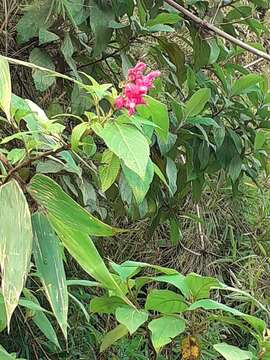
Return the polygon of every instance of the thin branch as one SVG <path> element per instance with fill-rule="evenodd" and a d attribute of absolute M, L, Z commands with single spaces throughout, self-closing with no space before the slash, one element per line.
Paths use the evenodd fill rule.
<path fill-rule="evenodd" d="M 66 150 L 70 149 L 70 145 L 65 145 L 55 150 L 49 150 L 30 158 L 24 161 L 16 166 L 11 168 L 8 172 L 8 173 L 4 181 L 3 180 L 3 184 L 8 182 L 10 178 L 20 170 L 25 167 L 27 167 L 31 165 L 32 163 L 41 159 L 49 156 L 54 155 L 65 150 Z"/>
<path fill-rule="evenodd" d="M 214 33 L 219 36 L 240 47 L 256 55 L 269 61 L 270 61 L 270 55 L 267 53 L 257 49 L 247 44 L 240 40 L 225 32 L 218 28 L 214 25 L 198 17 L 184 7 L 180 5 L 173 0 L 164 0 L 165 2 L 183 14 L 186 18 L 199 25 L 203 27 L 207 30 Z"/>

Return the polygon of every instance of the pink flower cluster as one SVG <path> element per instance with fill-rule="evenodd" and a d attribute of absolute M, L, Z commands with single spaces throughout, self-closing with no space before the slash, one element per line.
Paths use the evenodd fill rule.
<path fill-rule="evenodd" d="M 152 71 L 146 75 L 142 75 L 147 66 L 144 62 L 138 62 L 135 67 L 128 70 L 128 81 L 125 86 L 123 95 L 116 97 L 115 104 L 118 109 L 125 108 L 127 109 L 130 116 L 134 114 L 136 106 L 141 104 L 145 104 L 143 97 L 153 85 L 153 81 L 160 75 L 160 71 Z"/>

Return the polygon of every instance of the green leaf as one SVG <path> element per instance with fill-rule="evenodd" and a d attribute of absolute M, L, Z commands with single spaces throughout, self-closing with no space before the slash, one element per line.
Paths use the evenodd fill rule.
<path fill-rule="evenodd" d="M 200 69 L 209 63 L 209 61 L 211 54 L 211 48 L 207 41 L 201 38 L 201 37 L 198 31 L 196 31 L 194 36 L 193 37 L 193 52 L 194 66 L 195 70 L 199 70 Z"/>
<path fill-rule="evenodd" d="M 117 155 L 123 161 L 126 166 L 137 174 L 143 179 L 145 175 L 146 169 L 149 159 L 149 146 L 147 140 L 141 133 L 138 129 L 131 125 L 121 124 L 115 123 L 110 123 L 101 130 L 98 134 L 105 142 L 109 149 Z"/>
<path fill-rule="evenodd" d="M 27 359 L 18 358 L 14 358 L 14 356 L 10 354 L 0 345 L 0 356 L 1 360 L 15 360 L 13 359 L 21 360 L 25 360 Z"/>
<path fill-rule="evenodd" d="M 95 57 L 99 56 L 106 48 L 111 38 L 113 32 L 110 27 L 110 23 L 114 18 L 114 13 L 110 7 L 104 7 L 98 6 L 95 2 L 91 2 L 90 20 L 90 24 L 93 32 L 95 36 L 95 44 L 93 54 L 94 58 Z"/>
<path fill-rule="evenodd" d="M 78 229 L 82 232 L 92 235 L 99 236 L 112 236 L 117 233 L 121 232 L 121 230 L 105 224 L 93 216 L 84 209 L 62 190 L 58 184 L 47 176 L 37 174 L 32 179 L 28 188 L 29 191 L 35 200 L 48 211 L 48 214 L 63 223 L 65 226 Z"/>
<path fill-rule="evenodd" d="M 151 19 L 147 21 L 146 26 L 152 26 L 158 24 L 168 24 L 172 25 L 178 22 L 182 18 L 176 13 L 166 13 L 164 12 L 159 14 L 153 19 Z"/>
<path fill-rule="evenodd" d="M 228 174 L 233 182 L 235 182 L 238 178 L 240 175 L 242 168 L 242 160 L 238 154 L 237 152 L 236 154 L 232 159 L 229 166 L 228 173 Z"/>
<path fill-rule="evenodd" d="M 0 107 L 4 112 L 6 115 L 8 120 L 10 121 L 10 117 L 11 97 L 12 94 L 10 74 L 8 61 L 1 56 L 0 57 Z"/>
<path fill-rule="evenodd" d="M 154 129 L 158 135 L 162 139 L 165 141 L 167 140 L 169 128 L 169 121 L 168 110 L 166 106 L 166 105 L 155 99 L 149 96 L 145 96 L 146 104 L 145 106 L 149 112 L 149 116 L 150 115 L 153 122 L 158 127 Z"/>
<path fill-rule="evenodd" d="M 66 248 L 69 252 L 86 272 L 108 289 L 114 291 L 117 296 L 119 296 L 125 300 L 125 302 L 129 303 L 118 284 L 116 282 L 103 261 L 90 237 L 86 233 L 82 232 L 81 226 L 74 226 L 70 225 L 70 227 L 66 224 L 52 215 L 50 215 L 49 219 L 56 232 Z"/>
<path fill-rule="evenodd" d="M 171 217 L 170 220 L 170 240 L 171 244 L 175 246 L 181 241 L 183 236 L 181 231 L 179 222 L 177 218 L 173 217 Z"/>
<path fill-rule="evenodd" d="M 213 126 L 213 128 L 220 128 L 220 127 L 215 120 L 211 118 L 200 117 L 196 117 L 194 118 L 190 118 L 186 120 L 186 123 L 194 125 L 200 125 L 209 126 Z"/>
<path fill-rule="evenodd" d="M 31 217 L 27 202 L 22 190 L 15 180 L 11 181 L 0 187 L 0 199 L 1 209 L 5 210 L 0 212 L 0 261 L 2 282 L 1 286 L 6 310 L 8 329 L 11 317 L 19 301 L 20 295 L 22 290 L 29 270 L 33 236 L 32 232 Z"/>
<path fill-rule="evenodd" d="M 147 321 L 148 317 L 148 313 L 147 312 L 143 310 L 139 310 L 126 306 L 124 307 L 120 307 L 116 309 L 116 313 L 115 315 L 118 322 L 119 322 L 126 327 L 131 335 L 143 324 Z"/>
<path fill-rule="evenodd" d="M 188 297 L 189 291 L 189 289 L 186 283 L 186 278 L 182 274 L 178 273 L 174 274 L 162 275 L 160 276 L 152 277 L 153 280 L 159 282 L 164 282 L 172 285 L 179 289 L 183 294 L 186 297 Z"/>
<path fill-rule="evenodd" d="M 209 297 L 210 290 L 213 288 L 220 287 L 220 283 L 217 279 L 210 277 L 205 277 L 194 273 L 191 273 L 186 276 L 185 281 L 186 284 L 194 301 L 205 298 Z"/>
<path fill-rule="evenodd" d="M 191 306 L 187 309 L 191 311 L 200 308 L 207 310 L 220 310 L 231 313 L 232 314 L 236 316 L 244 316 L 246 315 L 242 313 L 236 309 L 230 307 L 226 305 L 210 299 L 204 299 L 194 302 L 193 304 L 189 305 Z"/>
<path fill-rule="evenodd" d="M 53 62 L 51 58 L 45 51 L 38 48 L 34 48 L 31 52 L 28 60 L 36 65 L 44 67 L 51 70 L 55 70 L 55 67 Z M 32 74 L 36 89 L 42 92 L 46 90 L 52 85 L 53 85 L 55 81 L 55 77 L 48 73 L 34 68 Z"/>
<path fill-rule="evenodd" d="M 159 352 L 160 349 L 171 342 L 173 338 L 184 332 L 185 328 L 185 321 L 181 318 L 170 316 L 164 316 L 157 319 L 151 321 L 148 325 L 148 327 L 151 332 L 151 339 L 156 352 Z"/>
<path fill-rule="evenodd" d="M 78 79 L 78 77 L 77 68 L 75 60 L 72 57 L 74 50 L 73 44 L 70 37 L 69 33 L 67 32 L 65 35 L 64 40 L 61 46 L 61 51 L 67 63 L 70 67 Z"/>
<path fill-rule="evenodd" d="M 65 337 L 67 337 L 67 329 L 68 299 L 68 295 L 65 272 L 63 264 L 62 253 L 59 242 L 46 216 L 40 213 L 35 213 L 32 217 L 33 230 L 34 234 L 34 256 L 37 269 L 39 275 L 48 300 Z"/>
<path fill-rule="evenodd" d="M 73 128 L 70 141 L 72 150 L 77 151 L 79 147 L 81 139 L 86 130 L 90 127 L 89 123 L 85 122 L 84 122 L 77 125 Z"/>
<path fill-rule="evenodd" d="M 219 344 L 213 345 L 214 349 L 220 354 L 227 360 L 251 360 L 254 358 L 251 352 L 242 350 L 239 348 L 235 346 L 230 345 L 225 343 L 221 343 Z"/>
<path fill-rule="evenodd" d="M 231 94 L 233 96 L 243 94 L 245 94 L 250 91 L 251 87 L 255 85 L 261 81 L 262 79 L 263 78 L 259 75 L 255 74 L 249 74 L 241 77 L 237 80 L 234 83 L 232 87 Z"/>
<path fill-rule="evenodd" d="M 122 165 L 123 172 L 128 183 L 134 195 L 135 199 L 138 204 L 142 203 L 150 187 L 154 174 L 154 169 L 153 164 L 151 160 L 149 160 L 146 170 L 144 178 L 142 179 L 134 172 L 124 165 Z"/>
<path fill-rule="evenodd" d="M 188 307 L 184 301 L 183 297 L 180 295 L 172 291 L 168 290 L 159 290 L 155 289 L 150 292 L 147 297 L 145 305 L 145 309 L 148 310 L 158 311 L 162 313 L 172 314 L 175 313 L 180 313 L 185 311 Z"/>
<path fill-rule="evenodd" d="M 256 132 L 256 134 L 254 144 L 254 148 L 255 150 L 259 150 L 263 148 L 264 145 L 266 140 L 270 138 L 270 132 L 266 130 L 260 129 Z"/>
<path fill-rule="evenodd" d="M 40 330 L 47 338 L 49 340 L 53 343 L 59 348 L 61 348 L 60 347 L 57 336 L 54 329 L 52 325 L 43 311 L 40 311 L 34 310 L 34 313 L 31 319 L 36 325 Z M 39 303 L 37 299 L 28 289 L 24 289 L 24 294 L 28 299 L 33 301 L 34 302 L 38 305 L 39 305 Z"/>
<path fill-rule="evenodd" d="M 119 159 L 113 152 L 108 149 L 107 149 L 103 152 L 101 160 L 101 164 L 99 167 L 99 175 L 101 182 L 101 190 L 104 192 L 110 188 L 111 186 L 115 181 L 118 175 L 120 167 L 120 163 Z"/>
<path fill-rule="evenodd" d="M 104 314 L 114 314 L 117 308 L 121 306 L 126 305 L 125 304 L 121 298 L 114 296 L 99 296 L 101 297 L 96 297 L 91 300 L 89 308 L 91 312 L 95 313 Z"/>
<path fill-rule="evenodd" d="M 158 166 L 154 163 L 154 171 L 155 173 L 166 186 L 169 190 L 169 184 L 168 184 L 166 179 L 164 175 Z"/>
<path fill-rule="evenodd" d="M 105 351 L 108 348 L 112 345 L 117 341 L 128 334 L 128 330 L 124 325 L 120 324 L 117 326 L 112 330 L 107 333 L 104 337 L 101 344 L 100 351 L 101 352 Z"/>
<path fill-rule="evenodd" d="M 7 324 L 7 319 L 5 306 L 4 299 L 1 293 L 0 294 L 0 332 L 1 332 L 6 328 Z"/>
<path fill-rule="evenodd" d="M 210 89 L 206 88 L 202 88 L 195 92 L 192 96 L 185 104 L 185 117 L 193 117 L 197 115 L 202 112 L 207 102 L 209 101 L 211 97 L 211 93 Z"/>
<path fill-rule="evenodd" d="M 172 196 L 176 193 L 177 189 L 177 168 L 175 163 L 171 158 L 167 157 L 166 167 L 166 171 L 167 177 L 169 180 L 169 188 L 171 196 Z"/>
<path fill-rule="evenodd" d="M 59 40 L 59 36 L 54 33 L 49 31 L 44 28 L 40 28 L 42 29 L 39 29 L 39 45 L 46 44 L 44 43 L 49 43 L 54 41 Z"/>

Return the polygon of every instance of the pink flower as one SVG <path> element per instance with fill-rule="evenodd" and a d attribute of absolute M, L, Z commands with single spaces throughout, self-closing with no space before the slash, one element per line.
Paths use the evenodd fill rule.
<path fill-rule="evenodd" d="M 115 100 L 115 104 L 117 109 L 126 108 L 130 116 L 134 114 L 136 109 L 136 105 L 145 104 L 143 96 L 147 94 L 148 90 L 153 87 L 153 81 L 160 75 L 160 71 L 152 71 L 146 75 L 142 75 L 146 67 L 146 64 L 142 62 L 138 62 L 134 67 L 128 70 L 128 81 L 124 88 L 124 94 L 120 96 Z"/>
<path fill-rule="evenodd" d="M 124 100 L 123 96 L 120 96 L 116 98 L 115 103 L 116 107 L 119 109 L 123 108 L 125 105 L 125 98 Z"/>

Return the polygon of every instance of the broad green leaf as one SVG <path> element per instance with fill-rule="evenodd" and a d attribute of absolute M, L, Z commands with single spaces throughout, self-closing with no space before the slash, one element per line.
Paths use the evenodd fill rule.
<path fill-rule="evenodd" d="M 108 289 L 114 291 L 117 296 L 119 296 L 125 300 L 125 302 L 130 303 L 125 297 L 121 289 L 114 279 L 103 261 L 90 237 L 86 233 L 82 232 L 82 229 L 78 226 L 73 226 L 69 227 L 63 222 L 52 215 L 49 215 L 49 219 L 56 232 L 66 248 L 69 252 L 86 272 Z"/>
<path fill-rule="evenodd" d="M 239 156 L 237 152 L 236 154 L 232 159 L 229 165 L 228 174 L 233 182 L 235 182 L 238 178 L 240 175 L 242 168 L 242 160 L 240 156 Z"/>
<path fill-rule="evenodd" d="M 49 31 L 44 28 L 40 28 L 42 29 L 39 29 L 39 45 L 46 44 L 44 43 L 49 43 L 54 41 L 59 40 L 59 36 L 54 33 Z"/>
<path fill-rule="evenodd" d="M 213 345 L 214 349 L 220 354 L 227 360 L 250 360 L 254 359 L 254 357 L 251 352 L 242 350 L 239 348 L 235 346 L 230 345 L 225 343 L 221 343 L 219 344 Z"/>
<path fill-rule="evenodd" d="M 187 285 L 185 280 L 186 280 L 185 276 L 179 273 L 175 273 L 177 274 L 172 274 L 162 275 L 150 278 L 154 281 L 160 282 L 164 282 L 172 285 L 179 289 L 185 297 L 188 297 L 189 291 L 189 289 Z"/>
<path fill-rule="evenodd" d="M 8 120 L 10 121 L 10 117 L 11 97 L 12 94 L 10 74 L 8 61 L 1 56 L 0 57 L 0 106 L 1 110 L 3 110 L 6 115 Z"/>
<path fill-rule="evenodd" d="M 204 299 L 195 302 L 189 306 L 188 310 L 194 310 L 200 308 L 207 310 L 220 310 L 225 311 L 237 316 L 244 316 L 246 315 L 242 313 L 236 309 L 230 307 L 224 304 L 216 302 L 216 301 L 209 299 Z"/>
<path fill-rule="evenodd" d="M 194 66 L 195 70 L 198 70 L 208 64 L 210 59 L 211 53 L 211 48 L 207 41 L 203 39 L 200 35 L 200 32 L 196 31 L 195 30 L 195 35 L 193 35 L 193 52 Z"/>
<path fill-rule="evenodd" d="M 207 102 L 210 100 L 211 96 L 211 92 L 209 88 L 202 88 L 195 92 L 191 97 L 185 104 L 185 108 L 184 113 L 186 118 L 189 117 L 193 117 L 201 113 L 203 110 Z"/>
<path fill-rule="evenodd" d="M 79 77 L 77 70 L 77 66 L 75 61 L 72 57 L 73 53 L 74 53 L 74 49 L 72 41 L 68 32 L 66 32 L 65 35 L 64 40 L 61 46 L 61 51 L 67 63 L 78 79 Z"/>
<path fill-rule="evenodd" d="M 37 69 L 33 69 L 33 73 L 32 74 L 36 89 L 42 92 L 48 89 L 55 81 L 55 77 L 50 74 L 43 71 Z M 55 70 L 55 67 L 53 62 L 50 56 L 44 51 L 38 48 L 34 48 L 31 52 L 29 57 L 29 61 L 35 64 L 46 68 L 50 70 Z"/>
<path fill-rule="evenodd" d="M 162 139 L 165 141 L 167 140 L 169 128 L 169 121 L 168 110 L 166 106 L 166 105 L 155 99 L 149 96 L 145 96 L 146 104 L 145 106 L 149 112 L 150 115 L 153 122 L 153 123 L 158 126 L 154 129 L 158 135 Z"/>
<path fill-rule="evenodd" d="M 128 330 L 124 325 L 120 324 L 117 326 L 112 330 L 107 333 L 104 337 L 101 344 L 100 351 L 101 352 L 105 351 L 108 348 L 115 343 L 115 342 L 128 334 Z"/>
<path fill-rule="evenodd" d="M 147 312 L 143 310 L 139 310 L 126 306 L 124 307 L 118 307 L 116 310 L 116 314 L 115 314 L 117 321 L 126 327 L 131 335 L 143 324 L 147 321 L 148 317 L 148 313 Z"/>
<path fill-rule="evenodd" d="M 123 172 L 128 183 L 134 195 L 135 199 L 138 204 L 142 203 L 149 189 L 153 179 L 154 175 L 154 169 L 153 164 L 151 160 L 149 160 L 147 166 L 144 178 L 142 179 L 134 172 L 127 167 L 123 164 L 122 166 Z"/>
<path fill-rule="evenodd" d="M 158 24 L 168 24 L 172 25 L 178 22 L 182 18 L 176 13 L 166 13 L 164 12 L 159 14 L 153 19 L 151 19 L 147 21 L 146 26 L 152 26 Z"/>
<path fill-rule="evenodd" d="M 101 297 L 96 297 L 91 300 L 89 308 L 91 312 L 102 314 L 100 313 L 109 314 L 114 314 L 117 308 L 121 306 L 126 305 L 125 304 L 121 298 L 114 296 L 99 296 Z"/>
<path fill-rule="evenodd" d="M 67 227 L 79 229 L 81 231 L 91 235 L 100 236 L 111 236 L 122 231 L 105 224 L 93 216 L 84 209 L 62 190 L 60 186 L 53 180 L 46 176 L 37 174 L 32 179 L 28 188 L 29 191 L 36 201 L 48 211 L 48 214 L 63 223 Z"/>
<path fill-rule="evenodd" d="M 6 310 L 8 329 L 11 317 L 19 301 L 20 295 L 23 288 L 29 270 L 32 247 L 33 236 L 32 232 L 31 217 L 27 202 L 22 190 L 15 180 L 11 181 L 0 187 L 0 202 L 2 211 L 0 213 L 0 261 L 2 282 L 1 286 Z"/>
<path fill-rule="evenodd" d="M 192 297 L 193 301 L 198 300 L 209 297 L 210 290 L 213 288 L 220 287 L 220 283 L 217 279 L 210 277 L 206 277 L 193 273 L 191 273 L 186 276 L 185 281 L 186 284 L 189 289 L 190 295 Z"/>
<path fill-rule="evenodd" d="M 255 150 L 259 150 L 263 148 L 264 145 L 266 140 L 270 138 L 270 134 L 269 130 L 267 131 L 268 130 L 259 129 L 256 133 L 254 144 L 254 148 Z"/>
<path fill-rule="evenodd" d="M 148 310 L 158 311 L 162 313 L 172 314 L 173 313 L 180 313 L 186 310 L 188 307 L 184 301 L 183 297 L 180 295 L 172 291 L 168 290 L 161 290 L 155 289 L 150 292 L 147 297 L 145 305 L 145 309 Z"/>
<path fill-rule="evenodd" d="M 63 263 L 62 254 L 59 241 L 46 216 L 40 213 L 35 213 L 32 217 L 33 230 L 34 234 L 34 257 L 37 269 L 39 275 L 48 300 L 55 316 L 62 330 L 65 337 L 67 337 L 67 333 L 68 295 L 65 272 Z"/>
<path fill-rule="evenodd" d="M 18 358 L 14 358 L 14 356 L 10 354 L 0 345 L 0 356 L 1 360 L 15 360 L 13 359 L 21 360 L 25 360 L 27 359 Z"/>
<path fill-rule="evenodd" d="M 109 189 L 116 179 L 118 175 L 120 167 L 120 163 L 119 159 L 113 152 L 108 149 L 107 149 L 103 152 L 101 160 L 101 164 L 99 167 L 99 175 L 101 182 L 101 190 L 104 192 Z"/>
<path fill-rule="evenodd" d="M 117 155 L 123 161 L 126 166 L 137 174 L 143 179 L 145 175 L 147 164 L 149 160 L 149 146 L 147 140 L 138 129 L 131 125 L 121 124 L 115 123 L 110 123 L 101 130 L 98 135 L 102 137 L 109 149 Z"/>
<path fill-rule="evenodd" d="M 141 268 L 137 265 L 136 264 L 134 265 L 125 262 L 121 264 L 117 264 L 111 261 L 110 264 L 112 268 L 119 276 L 122 281 L 127 282 L 125 281 L 141 271 Z"/>
<path fill-rule="evenodd" d="M 162 347 L 170 343 L 175 337 L 184 332 L 185 328 L 185 323 L 184 319 L 176 317 L 170 316 L 164 316 L 157 319 L 151 321 L 148 325 L 148 327 L 151 332 L 151 339 L 156 352 L 159 352 Z"/>
<path fill-rule="evenodd" d="M 85 122 L 79 124 L 73 128 L 70 141 L 72 150 L 77 151 L 80 144 L 80 141 L 82 137 L 86 130 L 90 127 L 89 123 Z"/>
<path fill-rule="evenodd" d="M 243 76 L 237 80 L 235 80 L 234 84 L 233 84 L 231 92 L 232 96 L 243 94 L 247 93 L 250 89 L 250 88 L 258 83 L 262 80 L 262 77 L 260 75 L 254 74 L 249 74 Z"/>
<path fill-rule="evenodd" d="M 47 338 L 49 340 L 53 343 L 59 348 L 61 348 L 60 347 L 57 336 L 53 327 L 51 323 L 43 311 L 40 311 L 34 310 L 31 318 L 32 320 L 40 330 Z M 33 301 L 34 302 L 38 305 L 39 305 L 39 303 L 37 299 L 28 289 L 24 289 L 24 294 L 28 299 Z"/>

